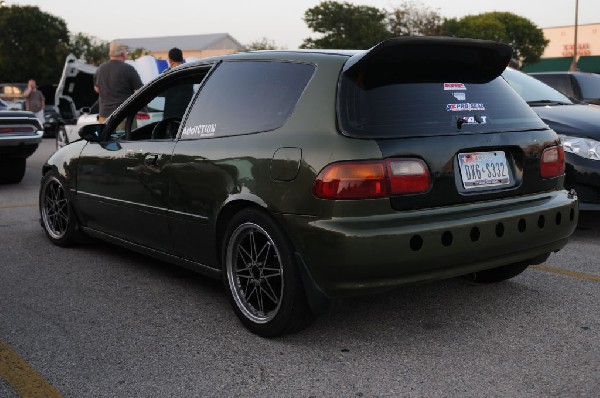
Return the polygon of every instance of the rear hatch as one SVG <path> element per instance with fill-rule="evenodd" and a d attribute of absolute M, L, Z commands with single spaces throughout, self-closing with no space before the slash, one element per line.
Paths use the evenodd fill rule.
<path fill-rule="evenodd" d="M 562 187 L 562 177 L 542 178 L 540 171 L 540 159 L 544 149 L 558 144 L 558 138 L 500 76 L 513 53 L 509 46 L 489 41 L 432 37 L 395 38 L 382 43 L 369 51 L 352 57 L 347 63 L 341 77 L 338 103 L 339 119 L 343 134 L 355 138 L 376 140 L 384 158 L 406 158 L 423 160 L 428 168 L 432 183 L 427 193 L 392 196 L 391 201 L 394 209 L 403 210 L 461 204 L 553 190 Z"/>
<path fill-rule="evenodd" d="M 98 100 L 98 94 L 95 92 L 93 78 L 98 67 L 90 65 L 76 58 L 73 54 L 69 54 L 66 59 L 62 75 L 56 90 L 54 103 L 58 108 L 61 117 L 67 123 L 75 123 L 82 107 L 90 107 Z"/>

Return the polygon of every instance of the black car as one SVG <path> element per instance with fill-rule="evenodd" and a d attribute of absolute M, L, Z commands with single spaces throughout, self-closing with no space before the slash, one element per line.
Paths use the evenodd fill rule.
<path fill-rule="evenodd" d="M 600 210 L 600 106 L 579 103 L 573 101 L 558 91 L 536 79 L 513 69 L 507 69 L 502 75 L 508 82 L 527 102 L 546 124 L 558 133 L 562 141 L 565 152 L 566 162 L 566 187 L 576 190 L 583 210 Z"/>
<path fill-rule="evenodd" d="M 46 84 L 38 87 L 38 90 L 42 92 L 45 98 L 44 119 L 44 137 L 55 137 L 59 129 L 64 123 L 58 111 L 55 101 L 55 97 L 57 84 Z"/>
<path fill-rule="evenodd" d="M 308 325 L 331 299 L 457 276 L 481 283 L 501 282 L 525 271 L 530 264 L 538 264 L 566 244 L 578 221 L 577 195 L 564 189 L 564 153 L 559 138 L 500 77 L 513 53 L 509 46 L 487 41 L 430 37 L 389 39 L 366 51 L 328 50 L 247 52 L 204 59 L 169 70 L 137 91 L 108 118 L 105 125 L 91 124 L 80 128 L 80 138 L 59 149 L 44 165 L 40 193 L 40 213 L 44 231 L 53 243 L 63 246 L 75 244 L 82 235 L 106 240 L 222 280 L 234 311 L 247 328 L 264 337 L 294 332 Z M 193 93 L 185 109 L 169 110 L 169 97 L 176 88 Z M 151 104 L 154 118 L 139 124 L 138 115 Z"/>
<path fill-rule="evenodd" d="M 43 123 L 44 131 L 44 137 L 55 137 L 60 127 L 64 125 L 64 122 L 57 111 L 56 107 L 53 105 L 46 105 L 44 109 L 44 125 Z"/>
<path fill-rule="evenodd" d="M 43 135 L 43 128 L 33 112 L 23 111 L 0 110 L 0 184 L 12 184 L 20 182 L 24 176 L 26 169 L 26 159 L 36 151 Z"/>
<path fill-rule="evenodd" d="M 594 73 L 582 72 L 535 72 L 530 75 L 552 87 L 571 98 L 584 102 L 593 104 L 600 105 L 600 75 Z"/>

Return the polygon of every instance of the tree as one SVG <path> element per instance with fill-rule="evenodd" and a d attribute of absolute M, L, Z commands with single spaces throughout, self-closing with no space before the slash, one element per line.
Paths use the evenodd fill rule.
<path fill-rule="evenodd" d="M 409 1 L 405 1 L 399 6 L 393 9 L 389 16 L 389 28 L 393 36 L 431 36 L 440 34 L 443 20 L 439 12 L 432 10 L 428 7 L 424 7 L 421 2 Z"/>
<path fill-rule="evenodd" d="M 449 19 L 445 21 L 442 26 L 442 33 L 446 35 L 458 37 L 469 37 L 473 38 L 493 40 L 511 45 L 513 49 L 513 58 L 518 60 L 522 63 L 534 64 L 538 61 L 549 41 L 543 35 L 542 31 L 534 24 L 529 20 L 509 12 L 490 12 L 477 15 L 472 15 L 466 16 L 460 19 Z"/>
<path fill-rule="evenodd" d="M 149 53 L 151 52 L 143 48 L 136 48 L 134 49 L 130 49 L 129 52 L 129 57 L 133 60 L 134 60 L 143 56 L 151 54 Z"/>
<path fill-rule="evenodd" d="M 277 46 L 274 41 L 269 39 L 265 37 L 261 37 L 263 38 L 254 41 L 250 43 L 245 46 L 247 51 L 269 50 L 273 50 L 284 49 L 282 48 Z"/>
<path fill-rule="evenodd" d="M 386 24 L 387 12 L 368 6 L 357 6 L 346 2 L 340 3 L 333 1 L 325 1 L 305 12 L 304 19 L 310 29 L 322 35 L 320 38 L 306 38 L 300 48 L 347 49 L 366 49 L 391 36 Z"/>
<path fill-rule="evenodd" d="M 69 52 L 69 34 L 64 20 L 42 11 L 36 6 L 18 6 L 14 5 L 9 7 L 0 7 L 0 59 L 0 75 L 4 81 L 25 82 L 33 77 L 40 84 L 53 83 L 59 80 L 66 56 Z"/>
<path fill-rule="evenodd" d="M 70 38 L 70 51 L 78 58 L 84 59 L 88 64 L 99 65 L 109 59 L 109 44 L 107 41 L 101 40 L 95 37 L 87 35 L 83 33 L 72 34 Z"/>

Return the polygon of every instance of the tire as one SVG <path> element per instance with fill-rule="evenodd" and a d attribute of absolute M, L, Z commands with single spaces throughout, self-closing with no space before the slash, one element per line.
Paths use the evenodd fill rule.
<path fill-rule="evenodd" d="M 275 337 L 298 331 L 306 327 L 313 321 L 314 317 L 308 306 L 300 275 L 295 263 L 293 250 L 281 229 L 273 219 L 262 211 L 251 209 L 245 209 L 233 216 L 226 230 L 222 246 L 223 281 L 234 311 L 243 324 L 252 332 L 263 337 Z"/>
<path fill-rule="evenodd" d="M 20 182 L 23 178 L 25 173 L 26 167 L 26 158 L 9 158 L 11 159 L 1 160 L 0 163 L 0 184 L 15 184 Z"/>
<path fill-rule="evenodd" d="M 504 281 L 512 278 L 524 272 L 529 267 L 529 262 L 520 262 L 486 270 L 485 270 L 469 274 L 464 276 L 467 280 L 477 283 L 495 283 Z"/>
<path fill-rule="evenodd" d="M 43 136 L 43 138 L 52 138 L 56 137 L 56 133 L 58 129 L 59 128 L 54 127 L 50 129 L 44 129 Z"/>
<path fill-rule="evenodd" d="M 59 246 L 66 247 L 71 246 L 81 241 L 82 236 L 79 230 L 79 225 L 74 212 L 66 189 L 56 172 L 52 171 L 43 176 L 39 197 L 39 205 L 42 225 L 48 238 L 55 244 Z"/>
<path fill-rule="evenodd" d="M 57 128 L 56 133 L 56 148 L 57 150 L 69 144 L 69 141 L 67 135 L 66 130 L 64 125 L 62 125 Z"/>

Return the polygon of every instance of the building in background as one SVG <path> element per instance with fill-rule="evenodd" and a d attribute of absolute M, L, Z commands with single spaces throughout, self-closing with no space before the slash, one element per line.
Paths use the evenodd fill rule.
<path fill-rule="evenodd" d="M 574 42 L 575 28 L 572 24 L 571 26 L 566 26 L 546 28 L 542 29 L 544 35 L 550 42 L 543 53 L 539 62 L 532 65 L 527 65 L 522 69 L 526 72 L 563 71 L 568 70 L 572 63 L 574 52 Z M 600 24 L 585 24 L 583 25 L 578 25 L 577 52 L 578 61 L 577 66 L 579 70 L 589 72 L 600 73 Z"/>
<path fill-rule="evenodd" d="M 227 33 L 218 33 L 214 34 L 189 35 L 181 36 L 170 36 L 143 38 L 125 38 L 115 39 L 127 45 L 131 50 L 140 49 L 144 49 L 143 54 L 153 55 L 156 59 L 167 60 L 168 51 L 174 47 L 180 48 L 183 52 L 185 58 L 194 58 L 198 59 L 242 51 L 245 49 L 243 45 Z"/>

